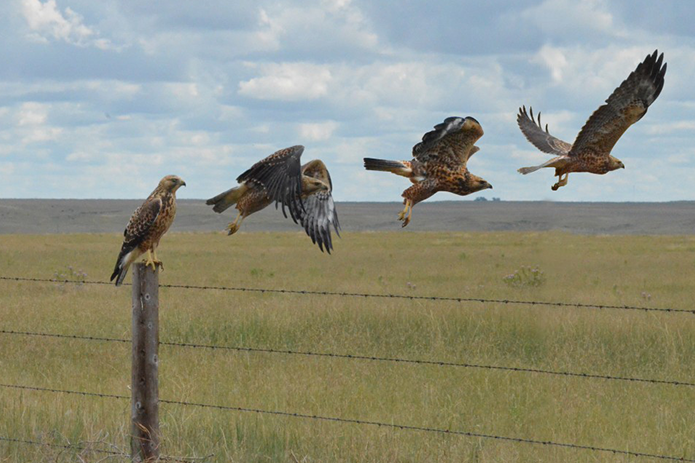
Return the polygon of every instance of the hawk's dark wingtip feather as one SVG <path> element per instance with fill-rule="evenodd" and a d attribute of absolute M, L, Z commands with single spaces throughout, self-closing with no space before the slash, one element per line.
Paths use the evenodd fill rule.
<path fill-rule="evenodd" d="M 636 74 L 640 74 L 646 77 L 654 85 L 653 92 L 647 97 L 646 104 L 648 106 L 656 100 L 662 91 L 664 84 L 664 78 L 668 64 L 664 62 L 664 53 L 659 54 L 658 49 L 657 49 L 651 54 L 647 55 L 643 61 L 638 65 L 634 72 Z"/>

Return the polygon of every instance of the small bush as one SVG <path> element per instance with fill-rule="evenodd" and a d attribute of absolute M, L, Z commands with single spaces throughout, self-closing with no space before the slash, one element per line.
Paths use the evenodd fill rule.
<path fill-rule="evenodd" d="M 544 284 L 546 280 L 546 278 L 543 271 L 536 267 L 521 266 L 521 268 L 512 274 L 506 276 L 502 279 L 508 286 L 516 288 L 531 287 L 538 287 Z"/>

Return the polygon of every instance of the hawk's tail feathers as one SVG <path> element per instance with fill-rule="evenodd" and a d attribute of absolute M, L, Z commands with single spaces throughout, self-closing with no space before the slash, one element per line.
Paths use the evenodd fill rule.
<path fill-rule="evenodd" d="M 208 199 L 206 202 L 207 205 L 213 205 L 213 212 L 221 213 L 238 202 L 242 195 L 248 190 L 248 186 L 244 183 L 221 193 L 212 198 Z"/>
<path fill-rule="evenodd" d="M 518 168 L 518 172 L 524 175 L 534 172 L 542 168 L 546 167 L 557 168 L 561 168 L 566 165 L 570 158 L 566 155 L 561 155 L 553 158 L 542 164 L 535 166 Z"/>
<path fill-rule="evenodd" d="M 391 172 L 398 175 L 409 177 L 412 175 L 412 169 L 409 162 L 386 160 L 371 158 L 364 158 L 364 166 L 366 170 L 381 171 Z"/>
<path fill-rule="evenodd" d="M 133 261 L 137 259 L 138 255 L 134 254 L 134 250 L 127 252 L 123 252 L 127 249 L 123 249 L 119 255 L 113 273 L 110 278 L 110 282 L 116 279 L 115 285 L 118 287 L 122 284 L 126 276 L 130 266 Z"/>
<path fill-rule="evenodd" d="M 518 168 L 518 172 L 524 175 L 526 175 L 528 174 L 536 171 L 543 167 L 542 165 L 538 165 L 538 166 L 527 167 L 523 167 L 519 169 Z"/>
<path fill-rule="evenodd" d="M 115 270 L 113 275 L 111 277 L 111 281 L 113 281 L 113 279 L 117 277 L 115 284 L 117 287 L 122 285 L 122 283 L 126 276 L 128 271 L 129 267 L 125 267 L 125 268 Z"/>

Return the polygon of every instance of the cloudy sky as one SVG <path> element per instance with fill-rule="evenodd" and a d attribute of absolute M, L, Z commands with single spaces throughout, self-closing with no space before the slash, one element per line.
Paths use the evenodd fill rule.
<path fill-rule="evenodd" d="M 362 171 L 362 156 L 405 159 L 424 133 L 449 115 L 475 116 L 486 133 L 468 167 L 495 186 L 480 195 L 508 200 L 615 201 L 659 201 L 695 199 L 695 2 L 676 0 L 558 0 L 488 1 L 276 0 L 169 0 L 165 2 L 124 0 L 6 0 L 0 24 L 0 197 L 81 198 L 138 198 L 146 196 L 164 174 L 176 173 L 190 185 L 179 193 L 180 198 L 207 198 L 230 186 L 236 176 L 255 161 L 285 146 L 305 144 L 304 159 L 323 158 L 332 172 L 337 200 L 397 200 L 408 182 L 398 177 Z M 548 159 L 524 140 L 515 123 L 515 112 L 522 103 L 541 111 L 553 134 L 571 143 L 586 119 L 645 56 L 657 48 L 665 53 L 668 69 L 664 90 L 645 118 L 629 130 L 612 151 L 628 168 L 601 176 L 574 174 L 565 188 L 552 193 L 552 171 L 546 170 L 523 177 L 515 169 Z M 438 194 L 443 201 L 458 198 L 449 194 Z"/>

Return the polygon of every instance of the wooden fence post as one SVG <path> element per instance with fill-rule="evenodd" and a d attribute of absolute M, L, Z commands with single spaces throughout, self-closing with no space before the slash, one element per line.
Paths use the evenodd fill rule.
<path fill-rule="evenodd" d="M 159 457 L 160 436 L 158 410 L 158 348 L 159 344 L 158 295 L 158 273 L 141 263 L 133 264 L 132 311 L 132 362 L 131 385 L 132 390 L 131 411 L 131 457 L 133 462 L 147 462 L 156 461 Z"/>

